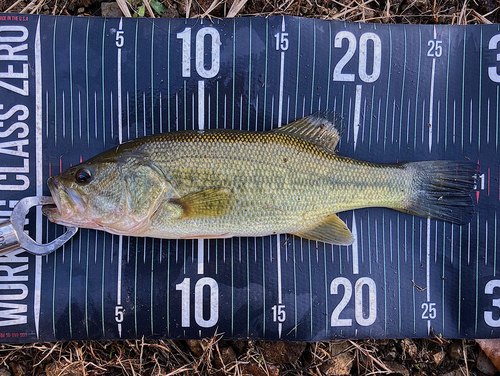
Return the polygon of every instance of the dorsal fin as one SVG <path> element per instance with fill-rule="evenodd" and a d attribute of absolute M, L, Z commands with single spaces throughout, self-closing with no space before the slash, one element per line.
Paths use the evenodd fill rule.
<path fill-rule="evenodd" d="M 298 137 L 315 144 L 321 148 L 333 153 L 336 146 L 340 139 L 340 133 L 335 124 L 340 122 L 340 120 L 333 111 L 321 111 L 300 119 L 280 128 L 273 129 L 272 132 L 288 134 Z"/>

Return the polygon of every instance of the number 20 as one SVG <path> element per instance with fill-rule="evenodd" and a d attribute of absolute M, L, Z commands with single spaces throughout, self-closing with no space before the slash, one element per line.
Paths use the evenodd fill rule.
<path fill-rule="evenodd" d="M 376 309 L 376 286 L 374 281 L 370 278 L 366 277 L 362 277 L 356 281 L 354 288 L 355 302 L 355 318 L 357 323 L 361 326 L 370 326 L 375 322 L 377 314 Z M 342 326 L 352 326 L 352 319 L 348 318 L 341 319 L 339 316 L 350 301 L 353 291 L 351 281 L 344 277 L 337 277 L 331 282 L 330 289 L 330 294 L 338 294 L 338 288 L 341 284 L 344 288 L 344 294 L 341 300 L 333 311 L 331 317 L 331 326 L 335 327 Z M 368 286 L 368 306 L 367 317 L 364 316 L 363 301 L 363 286 Z"/>
<path fill-rule="evenodd" d="M 361 80 L 367 83 L 371 83 L 376 81 L 379 78 L 381 69 L 381 41 L 378 35 L 370 32 L 361 35 L 359 42 L 359 54 L 358 73 Z M 341 48 L 343 40 L 347 38 L 348 44 L 348 48 L 344 56 L 339 60 L 334 69 L 333 76 L 334 81 L 355 82 L 355 74 L 351 73 L 343 73 L 342 71 L 344 68 L 354 55 L 356 50 L 356 38 L 353 33 L 346 31 L 342 31 L 336 34 L 334 44 L 335 48 Z M 368 42 L 370 39 L 373 43 L 374 52 L 373 55 L 373 69 L 371 74 L 367 74 L 367 60 Z"/>

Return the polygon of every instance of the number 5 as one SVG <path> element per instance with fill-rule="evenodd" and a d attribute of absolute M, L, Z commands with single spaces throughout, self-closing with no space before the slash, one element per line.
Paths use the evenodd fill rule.
<path fill-rule="evenodd" d="M 123 37 L 124 31 L 122 30 L 118 30 L 116 33 L 116 46 L 119 48 L 123 47 L 124 43 L 124 35 Z"/>

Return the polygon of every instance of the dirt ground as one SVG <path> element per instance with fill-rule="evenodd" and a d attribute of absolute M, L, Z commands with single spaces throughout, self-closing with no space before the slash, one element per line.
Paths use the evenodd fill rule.
<path fill-rule="evenodd" d="M 175 375 L 227 375 L 367 375 L 378 374 L 401 375 L 500 375 L 476 341 L 471 340 L 448 340 L 437 337 L 430 339 L 336 341 L 312 343 L 260 342 L 248 341 L 227 341 L 219 336 L 198 341 L 149 341 L 66 342 L 23 345 L 0 345 L 0 376 L 16 375 Z M 317 0 L 166 0 L 143 5 L 142 0 L 119 0 L 119 4 L 93 0 L 0 0 L 0 12 L 84 16 L 121 16 L 121 11 L 147 17 L 202 17 L 289 15 L 361 22 L 422 24 L 486 24 L 500 21 L 500 0 Z"/>

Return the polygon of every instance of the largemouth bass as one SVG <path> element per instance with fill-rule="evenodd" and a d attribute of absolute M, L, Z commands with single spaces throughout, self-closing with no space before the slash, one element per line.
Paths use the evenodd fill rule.
<path fill-rule="evenodd" d="M 354 240 L 350 230 L 335 213 L 365 207 L 386 207 L 419 216 L 439 219 L 459 224 L 468 223 L 474 211 L 474 202 L 471 193 L 474 188 L 477 165 L 471 162 L 439 161 L 413 162 L 390 165 L 383 165 L 354 160 L 337 155 L 334 150 L 339 140 L 339 132 L 325 116 L 315 114 L 274 130 L 263 132 L 224 130 L 186 131 L 152 135 L 122 144 L 49 179 L 48 184 L 56 206 L 44 206 L 44 212 L 51 221 L 65 225 L 102 230 L 115 234 L 163 238 L 226 238 L 236 236 L 261 236 L 284 233 L 333 244 L 350 245 Z"/>

